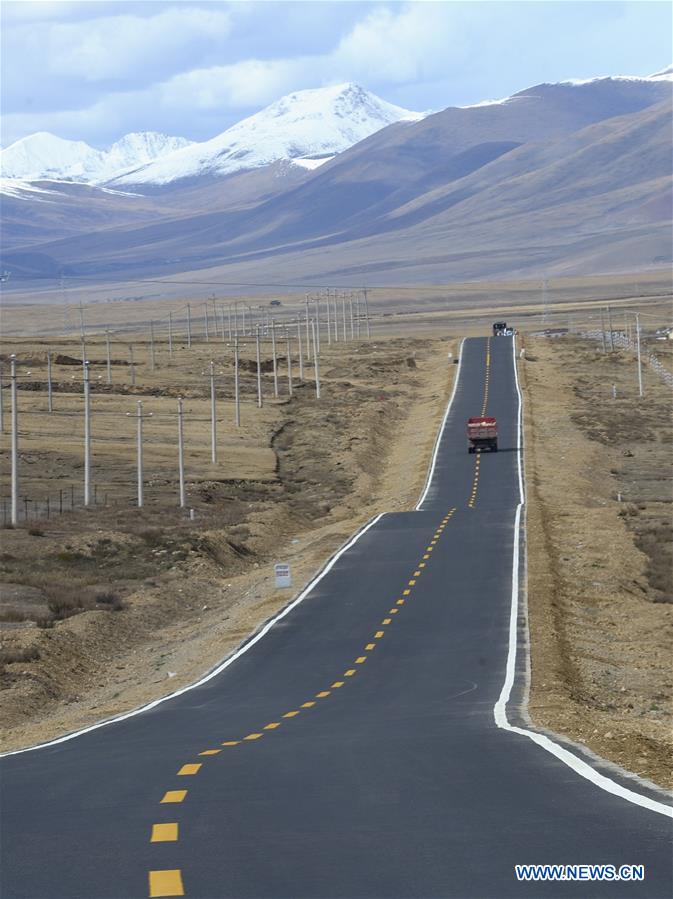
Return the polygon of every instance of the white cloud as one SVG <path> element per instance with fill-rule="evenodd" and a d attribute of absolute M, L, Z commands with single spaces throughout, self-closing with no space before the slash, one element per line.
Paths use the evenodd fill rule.
<path fill-rule="evenodd" d="M 232 108 L 237 109 L 269 104 L 283 94 L 300 86 L 307 86 L 302 82 L 307 73 L 307 62 L 303 59 L 292 60 L 288 59 L 264 60 L 249 59 L 235 64 L 199 69 L 177 75 L 157 87 L 157 94 L 164 106 L 174 105 L 179 107 L 209 110 Z"/>
<path fill-rule="evenodd" d="M 231 30 L 230 18 L 226 10 L 183 7 L 167 8 L 154 16 L 119 15 L 101 18 L 88 22 L 58 24 L 50 27 L 48 37 L 48 63 L 52 72 L 62 75 L 78 76 L 88 81 L 94 81 L 118 78 L 128 80 L 139 71 L 157 70 L 167 65 L 173 68 L 185 47 L 202 40 L 211 41 L 226 38 Z"/>
<path fill-rule="evenodd" d="M 390 9 L 386 7 L 375 10 L 353 28 L 341 41 L 331 56 L 333 64 L 341 70 L 360 73 L 358 77 L 401 83 L 426 79 L 445 69 L 449 59 L 454 65 L 466 52 L 460 6 L 449 3 L 411 3 Z"/>

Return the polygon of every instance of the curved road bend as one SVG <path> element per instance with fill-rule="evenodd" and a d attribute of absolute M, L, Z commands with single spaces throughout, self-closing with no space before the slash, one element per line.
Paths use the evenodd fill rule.
<path fill-rule="evenodd" d="M 52 746 L 6 757 L 2 763 L 2 898 L 7 899 L 120 899 L 181 895 L 198 899 L 356 899 L 360 897 L 667 897 L 673 895 L 670 819 L 604 791 L 522 735 L 496 728 L 493 711 L 505 678 L 511 598 L 515 508 L 518 502 L 517 395 L 510 339 L 465 341 L 456 394 L 440 440 L 433 477 L 419 511 L 381 516 L 340 558 L 303 601 L 221 674 L 149 711 Z M 645 882 L 521 883 L 514 878 L 515 863 L 644 864 Z M 499 419 L 501 453 L 468 456 L 464 434 L 466 417 L 483 411 Z"/>

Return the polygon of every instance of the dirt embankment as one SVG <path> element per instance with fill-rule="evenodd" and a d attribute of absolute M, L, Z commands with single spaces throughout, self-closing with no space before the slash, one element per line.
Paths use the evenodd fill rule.
<path fill-rule="evenodd" d="M 275 474 L 257 478 L 258 463 L 250 452 L 251 475 L 230 479 L 208 475 L 189 483 L 189 505 L 198 510 L 195 522 L 158 503 L 137 511 L 126 507 L 81 511 L 3 533 L 0 567 L 3 650 L 0 709 L 5 727 L 4 750 L 47 739 L 134 707 L 191 682 L 218 662 L 265 619 L 280 608 L 355 528 L 377 512 L 411 507 L 421 490 L 431 450 L 455 373 L 446 354 L 457 347 L 456 340 L 383 340 L 353 347 L 346 356 L 324 354 L 323 399 L 318 402 L 310 385 L 297 385 L 292 399 L 265 410 L 267 424 L 256 432 L 276 459 Z M 295 591 L 274 589 L 271 565 L 279 560 L 292 562 Z M 245 468 L 245 452 L 236 469 Z"/>
<path fill-rule="evenodd" d="M 567 337 L 560 340 L 527 339 L 526 360 L 520 364 L 524 389 L 528 502 L 529 603 L 532 652 L 531 716 L 535 722 L 576 739 L 601 755 L 659 784 L 671 786 L 673 750 L 673 652 L 673 595 L 671 556 L 671 486 L 672 482 L 670 390 L 646 370 L 644 398 L 638 398 L 636 362 L 632 354 L 623 351 L 605 355 L 590 341 Z"/>

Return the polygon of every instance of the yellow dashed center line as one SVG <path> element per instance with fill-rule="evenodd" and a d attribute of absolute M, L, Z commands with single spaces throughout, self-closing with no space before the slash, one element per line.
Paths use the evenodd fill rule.
<path fill-rule="evenodd" d="M 154 897 L 167 897 L 184 896 L 184 889 L 182 881 L 181 871 L 178 869 L 174 870 L 158 870 L 149 872 L 149 893 L 150 899 L 154 899 Z"/>
<path fill-rule="evenodd" d="M 172 791 L 167 791 L 164 795 L 160 802 L 163 804 L 172 803 L 180 803 L 184 800 L 187 795 L 188 791 L 186 790 L 174 790 Z"/>
<path fill-rule="evenodd" d="M 152 842 L 170 842 L 178 840 L 178 823 L 159 823 L 153 825 L 150 840 Z"/>
<path fill-rule="evenodd" d="M 149 896 L 153 897 L 184 896 L 184 890 L 181 869 L 149 871 Z M 442 520 L 422 557 L 423 561 L 417 563 L 417 567 L 408 583 L 409 588 L 416 586 L 416 580 L 421 574 L 447 523 L 456 510 L 453 508 Z M 152 824 L 150 842 L 177 842 L 179 826 L 177 822 Z M 161 800 L 162 804 L 183 802 L 187 794 L 188 790 L 172 790 L 166 792 Z M 274 730 L 281 726 L 282 721 L 274 721 L 265 725 L 262 732 L 255 732 L 243 737 L 243 741 L 255 741 L 264 736 L 264 732 Z M 196 775 L 202 767 L 202 763 L 189 763 L 183 765 L 176 774 L 183 776 Z M 321 691 L 315 694 L 316 699 L 326 698 L 331 695 L 331 690 L 345 686 L 345 680 L 338 680 L 330 685 L 331 689 Z M 477 487 L 480 459 L 477 455 L 472 499 L 468 505 L 472 505 Z M 222 749 L 207 749 L 199 753 L 202 758 L 221 754 Z M 292 710 L 281 715 L 283 719 L 290 719 L 299 715 L 301 710 Z M 242 740 L 228 740 L 221 743 L 222 747 L 233 747 L 240 744 Z M 344 671 L 343 678 L 352 677 L 357 673 L 356 667 Z M 301 704 L 300 709 L 309 709 L 317 704 L 312 700 Z M 354 664 L 363 665 L 369 656 L 364 655 L 356 658 Z M 375 640 L 381 639 L 385 634 L 385 630 L 377 630 L 374 635 Z M 377 647 L 373 641 L 364 646 L 368 653 Z M 403 597 L 395 601 L 395 606 L 403 606 L 406 601 Z M 394 607 L 389 610 L 389 615 L 396 615 L 401 609 Z M 381 621 L 384 626 L 392 623 L 392 618 L 388 617 Z M 411 589 L 404 589 L 401 594 L 406 597 L 411 594 Z"/>

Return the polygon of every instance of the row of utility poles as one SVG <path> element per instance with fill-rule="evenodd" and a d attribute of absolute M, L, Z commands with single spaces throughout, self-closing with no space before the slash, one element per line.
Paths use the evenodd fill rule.
<path fill-rule="evenodd" d="M 306 364 L 312 364 L 316 399 L 321 398 L 320 363 L 320 327 L 318 319 L 309 316 L 309 303 L 307 298 L 307 318 L 286 322 L 278 328 L 275 320 L 271 319 L 268 332 L 271 345 L 274 399 L 280 396 L 280 359 L 278 353 L 278 343 L 285 343 L 286 357 L 287 394 L 291 397 L 294 391 L 293 364 L 293 339 L 296 330 L 298 371 L 299 380 L 304 381 Z M 11 433 L 11 484 L 10 521 L 15 526 L 19 520 L 19 470 L 17 368 L 16 356 L 12 355 L 10 359 Z M 91 506 L 92 468 L 91 383 L 91 362 L 86 358 L 83 363 L 84 432 L 84 507 Z M 135 413 L 126 413 L 136 420 L 137 490 L 137 507 L 144 506 L 144 424 L 154 413 L 144 411 L 143 400 L 138 400 Z M 182 397 L 177 399 L 177 422 L 179 505 L 184 508 L 186 501 L 184 453 L 184 414 Z M 234 384 L 234 419 L 236 427 L 241 426 L 240 367 L 240 349 L 249 341 L 242 341 L 237 330 L 233 328 L 230 346 L 233 352 Z M 209 362 L 211 464 L 217 464 L 217 396 L 215 362 Z M 257 323 L 254 328 L 254 335 L 256 367 L 256 402 L 258 409 L 263 407 L 263 390 L 261 346 L 264 335 L 263 325 Z M 47 353 L 47 407 L 49 413 L 54 413 L 52 373 L 52 353 Z M 0 371 L 0 430 L 4 432 L 4 417 L 2 380 Z M 109 336 L 106 332 L 108 384 L 111 378 L 110 370 L 111 362 Z M 354 316 L 351 320 L 351 338 L 361 331 L 355 324 L 361 320 Z M 344 316 L 344 339 L 348 339 L 346 335 L 346 320 Z M 328 343 L 331 329 L 328 325 Z M 152 345 L 152 360 L 155 352 Z"/>
<path fill-rule="evenodd" d="M 327 288 L 316 294 L 306 294 L 304 301 L 304 316 L 293 315 L 290 320 L 281 312 L 272 313 L 268 307 L 259 306 L 255 307 L 241 301 L 221 302 L 214 297 L 199 304 L 186 303 L 179 312 L 184 311 L 183 326 L 179 328 L 181 322 L 171 310 L 165 320 L 152 320 L 147 327 L 147 340 L 150 370 L 155 371 L 158 336 L 165 325 L 168 356 L 172 361 L 176 343 L 184 343 L 190 349 L 197 338 L 197 330 L 205 342 L 230 342 L 237 338 L 254 337 L 258 330 L 263 339 L 270 338 L 275 327 L 287 328 L 292 324 L 304 327 L 307 350 L 310 359 L 310 321 L 314 320 L 315 338 L 319 353 L 322 336 L 330 344 L 371 337 L 371 323 L 369 313 L 367 289 L 342 291 Z M 116 333 L 120 343 L 120 334 L 111 330 L 109 326 L 104 329 L 106 349 L 106 382 L 111 385 L 113 362 L 110 348 Z M 84 307 L 79 303 L 79 323 L 82 363 L 88 359 Z M 136 378 L 133 344 L 128 344 L 132 386 Z"/>
<path fill-rule="evenodd" d="M 640 313 L 632 310 L 624 310 L 625 322 L 625 333 L 627 345 L 632 348 L 634 342 L 629 324 L 626 318 L 627 314 L 635 316 L 635 325 L 637 366 L 639 397 L 643 397 L 642 359 L 641 361 L 641 338 Z M 609 342 L 611 352 L 615 351 L 615 334 L 612 324 L 612 315 L 611 308 L 608 304 L 605 308 L 601 307 L 600 312 L 600 330 L 603 352 L 607 354 Z M 607 331 L 606 328 L 606 318 L 607 320 Z"/>

